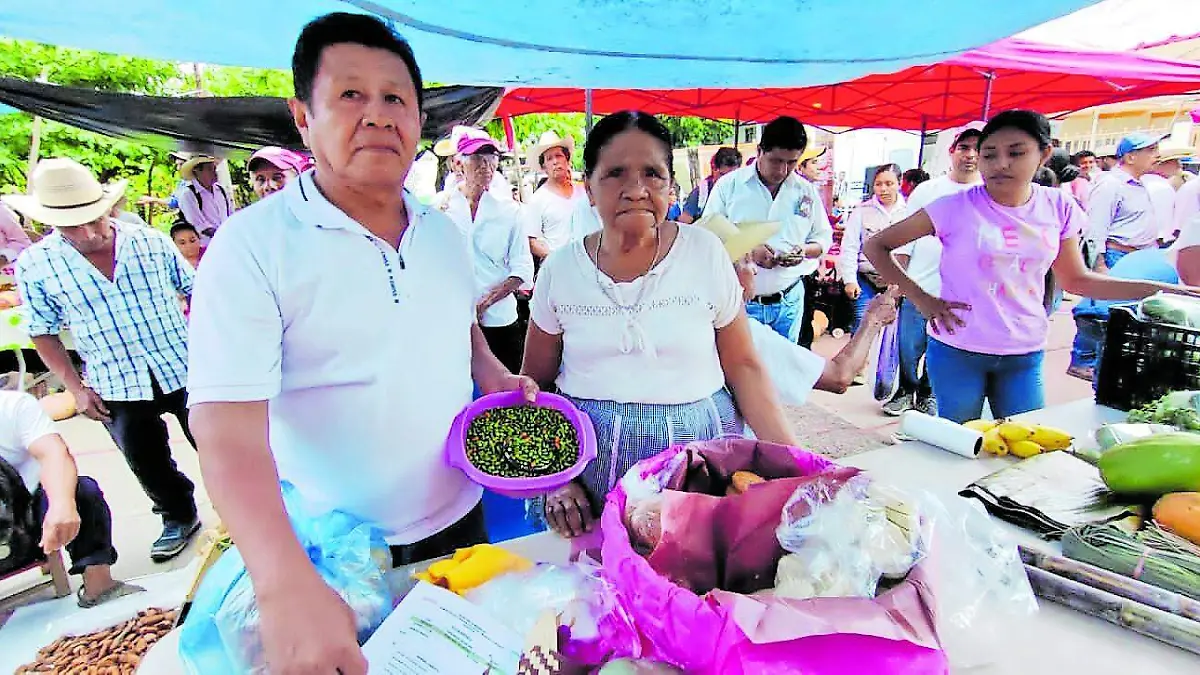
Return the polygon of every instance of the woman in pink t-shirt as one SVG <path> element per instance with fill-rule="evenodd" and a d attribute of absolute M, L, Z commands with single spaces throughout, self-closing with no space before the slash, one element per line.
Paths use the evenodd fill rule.
<path fill-rule="evenodd" d="M 1042 114 L 1031 111 L 1009 110 L 992 117 L 982 132 L 979 163 L 985 184 L 937 200 L 869 240 L 863 250 L 885 280 L 898 286 L 928 320 L 930 338 L 926 360 L 940 416 L 960 422 L 980 417 L 985 397 L 997 419 L 1044 407 L 1042 360 L 1049 324 L 1043 305 L 1046 273 L 1052 268 L 1059 283 L 1067 292 L 1098 299 L 1138 299 L 1165 289 L 1200 296 L 1200 289 L 1150 282 L 1115 279 L 1088 271 L 1080 253 L 1079 236 L 1088 219 L 1073 198 L 1061 190 L 1032 184 L 1034 174 L 1052 153 L 1050 124 Z M 924 292 L 893 260 L 891 251 L 926 235 L 935 235 L 943 245 L 941 263 L 942 297 Z"/>

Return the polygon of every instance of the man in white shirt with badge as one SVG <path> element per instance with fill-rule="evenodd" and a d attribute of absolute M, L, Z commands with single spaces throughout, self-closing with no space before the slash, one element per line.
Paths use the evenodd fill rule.
<path fill-rule="evenodd" d="M 207 251 L 192 300 L 189 381 L 190 403 L 205 485 L 244 560 L 255 590 L 267 666 L 272 673 L 367 673 L 351 610 L 320 576 L 293 532 L 284 508 L 279 480 L 292 483 L 313 513 L 335 508 L 380 527 L 391 545 L 394 566 L 440 556 L 486 539 L 479 488 L 444 462 L 444 443 L 455 415 L 472 401 L 473 380 L 484 393 L 521 389 L 530 400 L 537 392 L 531 380 L 511 374 L 491 353 L 476 321 L 477 289 L 465 238 L 445 214 L 424 206 L 402 188 L 422 134 L 422 79 L 410 46 L 384 23 L 369 15 L 336 13 L 317 18 L 300 33 L 292 60 L 296 98 L 289 101 L 295 122 L 316 164 L 272 198 L 255 203 L 227 221 Z"/>
<path fill-rule="evenodd" d="M 1088 262 L 1096 271 L 1106 272 L 1123 256 L 1135 250 L 1157 246 L 1159 234 L 1159 221 L 1155 214 L 1151 194 L 1142 178 L 1153 168 L 1159 157 L 1159 144 L 1163 137 L 1136 133 L 1125 137 L 1118 145 L 1116 152 L 1119 164 L 1109 172 L 1109 178 L 1096 184 L 1089 198 L 1088 214 L 1091 225 L 1084 239 L 1090 249 Z"/>
<path fill-rule="evenodd" d="M 747 303 L 747 315 L 771 327 L 794 343 L 799 338 L 804 296 L 803 277 L 815 271 L 819 258 L 832 246 L 832 229 L 822 202 L 814 186 L 795 172 L 807 146 L 807 136 L 802 123 L 792 117 L 781 117 L 764 126 L 755 163 L 724 176 L 716 184 L 705 208 L 706 212 L 724 216 L 734 223 L 753 221 L 780 221 L 780 231 L 766 244 L 755 249 L 751 256 L 755 265 L 754 296 Z"/>
<path fill-rule="evenodd" d="M 900 415 L 910 408 L 936 416 L 936 407 L 927 373 L 919 366 L 927 345 L 927 330 L 926 319 L 911 301 L 904 298 L 899 309 L 900 375 L 901 384 L 899 393 L 882 408 L 887 415 Z M 963 191 L 983 182 L 978 167 L 978 145 L 984 122 L 972 122 L 956 130 L 950 149 L 951 171 L 946 175 L 937 177 L 918 185 L 910 195 L 906 203 L 907 212 L 911 215 L 940 198 Z M 895 255 L 899 264 L 922 289 L 934 295 L 940 294 L 941 284 L 940 268 L 942 245 L 937 236 L 929 235 L 916 240 L 896 250 Z"/>
<path fill-rule="evenodd" d="M 520 206 L 508 196 L 498 196 L 488 188 L 499 164 L 500 148 L 485 132 L 462 134 L 457 144 L 457 155 L 463 169 L 462 183 L 444 195 L 437 206 L 455 222 L 466 237 L 474 268 L 478 297 L 476 308 L 479 323 L 491 350 L 510 371 L 519 372 L 523 354 L 524 334 L 518 321 L 515 293 L 522 284 L 533 282 L 534 267 L 527 237 L 519 220 Z"/>

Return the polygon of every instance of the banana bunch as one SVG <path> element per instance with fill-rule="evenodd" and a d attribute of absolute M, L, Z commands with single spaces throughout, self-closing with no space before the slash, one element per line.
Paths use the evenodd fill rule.
<path fill-rule="evenodd" d="M 1027 458 L 1048 451 L 1064 450 L 1070 447 L 1074 438 L 1063 430 L 1048 426 L 1004 419 L 1006 420 L 975 420 L 964 423 L 964 426 L 983 433 L 983 449 L 987 453 L 999 456 L 1011 454 L 1020 458 Z"/>

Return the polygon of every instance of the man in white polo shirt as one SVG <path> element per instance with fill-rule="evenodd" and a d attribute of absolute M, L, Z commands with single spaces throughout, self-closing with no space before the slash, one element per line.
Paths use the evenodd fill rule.
<path fill-rule="evenodd" d="M 792 117 L 779 117 L 764 127 L 755 162 L 723 177 L 717 182 L 706 206 L 706 212 L 722 215 L 735 223 L 750 221 L 780 221 L 780 231 L 764 245 L 754 251 L 756 295 L 747 302 L 747 313 L 795 343 L 799 339 L 805 291 L 802 278 L 816 270 L 818 259 L 832 246 L 832 230 L 825 208 L 814 186 L 795 172 L 807 145 L 807 136 L 802 123 Z"/>
<path fill-rule="evenodd" d="M 278 480 L 290 481 L 314 510 L 336 508 L 378 525 L 393 545 L 393 565 L 439 556 L 485 539 L 479 488 L 445 463 L 442 449 L 454 416 L 472 400 L 472 379 L 485 392 L 521 389 L 531 398 L 537 390 L 530 380 L 511 374 L 491 353 L 476 322 L 476 287 L 463 233 L 443 213 L 424 207 L 402 188 L 422 132 L 421 76 L 409 44 L 373 16 L 335 13 L 313 20 L 300 34 L 292 61 L 296 96 L 289 104 L 316 165 L 275 195 L 233 215 L 209 247 L 193 296 L 189 377 L 190 402 L 204 479 L 213 503 L 238 546 L 254 585 L 268 667 L 273 673 L 366 673 L 351 611 L 320 577 L 289 527 Z"/>

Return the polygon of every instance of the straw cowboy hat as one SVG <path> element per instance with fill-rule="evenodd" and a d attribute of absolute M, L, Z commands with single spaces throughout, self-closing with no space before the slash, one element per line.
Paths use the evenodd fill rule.
<path fill-rule="evenodd" d="M 802 154 L 799 161 L 801 163 L 820 157 L 826 153 L 828 149 L 826 146 L 809 146 Z"/>
<path fill-rule="evenodd" d="M 36 221 L 55 227 L 73 227 L 90 223 L 109 213 L 115 203 L 124 196 L 128 181 L 121 180 L 102 186 L 89 169 L 73 160 L 65 158 L 49 158 L 38 163 L 30 178 L 31 195 L 4 195 L 3 201 L 22 214 Z"/>
<path fill-rule="evenodd" d="M 540 168 L 541 164 L 541 156 L 548 150 L 555 147 L 559 147 L 565 149 L 568 154 L 574 154 L 575 142 L 573 136 L 568 135 L 566 138 L 560 138 L 556 132 L 552 131 L 546 131 L 541 134 L 537 143 L 528 150 L 526 160 L 527 166 Z"/>
<path fill-rule="evenodd" d="M 183 179 L 189 181 L 194 180 L 194 171 L 198 166 L 209 163 L 216 164 L 220 161 L 216 158 L 208 155 L 198 154 L 188 159 L 180 168 L 180 173 Z"/>
<path fill-rule="evenodd" d="M 721 240 L 730 256 L 735 261 L 740 260 L 758 246 L 766 242 L 780 230 L 781 223 L 777 221 L 746 221 L 735 225 L 722 215 L 711 213 L 702 216 L 694 225 L 710 231 Z"/>
<path fill-rule="evenodd" d="M 1196 154 L 1195 149 L 1187 146 L 1178 146 L 1168 147 L 1160 146 L 1158 163 L 1174 160 L 1183 160 L 1191 157 Z"/>

